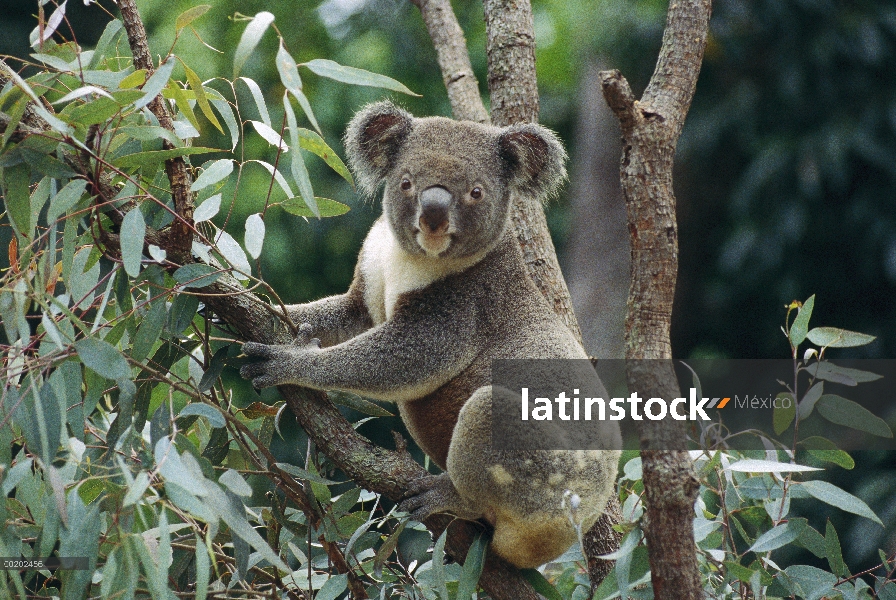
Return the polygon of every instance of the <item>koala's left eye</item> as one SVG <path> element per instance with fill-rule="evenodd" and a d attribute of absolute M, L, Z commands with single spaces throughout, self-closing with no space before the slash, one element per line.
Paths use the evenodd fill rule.
<path fill-rule="evenodd" d="M 480 187 L 477 186 L 472 189 L 470 193 L 470 197 L 474 200 L 478 200 L 482 198 L 483 193 Z"/>
<path fill-rule="evenodd" d="M 401 190 L 405 191 L 409 191 L 411 189 L 412 185 L 412 184 L 409 179 L 406 178 L 401 181 L 400 186 Z"/>

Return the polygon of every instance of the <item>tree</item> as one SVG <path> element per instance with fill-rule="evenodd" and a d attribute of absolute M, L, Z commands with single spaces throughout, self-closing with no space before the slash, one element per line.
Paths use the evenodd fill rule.
<path fill-rule="evenodd" d="M 348 207 L 315 195 L 300 148 L 317 155 L 344 178 L 351 176 L 317 131 L 298 127 L 295 104 L 315 130 L 314 104 L 304 95 L 299 70 L 345 82 L 409 91 L 395 80 L 317 59 L 297 64 L 281 37 L 276 61 L 284 88 L 282 123 L 271 120 L 268 101 L 250 78 L 241 79 L 258 120 L 246 118 L 235 78 L 275 18 L 267 12 L 248 19 L 235 53 L 234 80 L 201 81 L 187 62 L 170 54 L 155 65 L 134 2 L 121 0 L 122 21 L 109 24 L 92 55 L 48 40 L 66 10 L 60 5 L 35 32 L 39 72 L 25 79 L 4 63 L 0 100 L 5 220 L 15 232 L 0 297 L 7 363 L 0 414 L 4 472 L 0 487 L 7 496 L 1 554 L 32 554 L 85 552 L 89 570 L 14 573 L 1 581 L 7 595 L 62 585 L 66 597 L 136 591 L 169 598 L 169 584 L 188 596 L 227 595 L 225 584 L 256 594 L 337 596 L 347 591 L 353 598 L 414 588 L 438 597 L 468 597 L 479 583 L 492 598 L 585 597 L 587 588 L 574 568 L 563 570 L 554 589 L 537 573 L 522 574 L 483 556 L 484 544 L 476 527 L 436 516 L 425 523 L 438 540 L 428 554 L 429 533 L 420 534 L 379 508 L 382 497 L 396 500 L 423 471 L 397 438 L 397 451 L 387 451 L 362 437 L 325 394 L 284 386 L 282 395 L 312 442 L 302 469 L 283 461 L 269 448 L 289 420 L 261 401 L 234 411 L 231 387 L 220 380 L 233 336 L 270 343 L 289 342 L 294 333 L 275 291 L 250 275 L 265 238 L 265 217 L 278 211 L 306 217 L 336 215 Z M 637 103 L 621 74 L 602 73 L 605 97 L 621 122 L 624 139 L 623 179 L 634 252 L 626 353 L 632 359 L 671 358 L 669 331 L 677 267 L 677 236 L 671 182 L 672 155 L 692 96 L 706 38 L 709 1 L 672 4 L 656 74 Z M 799 533 L 780 513 L 750 550 L 742 553 L 734 542 L 698 539 L 726 560 L 695 546 L 692 522 L 695 495 L 723 481 L 717 461 L 703 465 L 698 482 L 678 431 L 663 427 L 643 431 L 642 458 L 626 465 L 626 479 L 636 483 L 625 503 L 638 509 L 637 485 L 643 485 L 649 518 L 647 532 L 653 595 L 660 598 L 700 597 L 715 585 L 723 564 L 724 584 L 761 596 L 772 577 L 766 566 L 741 564 L 747 555 L 777 549 L 766 540 Z M 532 18 L 527 5 L 486 2 L 491 118 L 483 107 L 457 22 L 447 1 L 418 3 L 436 48 L 455 116 L 504 124 L 537 118 Z M 579 332 L 540 207 L 515 206 L 514 223 L 534 280 L 572 330 Z M 264 207 L 246 219 L 246 250 L 210 220 L 220 209 L 227 179 L 250 178 L 258 166 L 264 171 Z M 212 151 L 183 143 L 199 128 L 226 130 L 233 149 L 245 142 L 249 126 L 277 152 L 272 164 L 256 158 L 213 158 L 196 170 L 183 157 Z M 629 594 L 634 561 L 642 530 L 640 521 L 631 526 L 610 584 L 622 595 Z M 640 388 L 667 398 L 676 395 L 670 375 L 635 362 L 629 379 Z M 823 540 L 832 572 L 820 575 L 825 594 L 849 584 L 835 531 Z M 872 521 L 878 517 L 856 497 L 819 485 L 805 486 L 825 502 L 841 501 Z M 774 574 L 780 588 L 803 597 L 812 568 L 788 568 Z M 608 517 L 586 544 L 593 556 L 606 553 L 617 541 Z M 384 409 L 356 397 L 331 398 L 360 412 L 382 416 Z M 201 5 L 178 16 L 175 42 L 207 8 Z M 733 524 L 721 514 L 700 520 L 703 527 Z M 609 569 L 606 561 L 591 562 L 594 583 Z M 798 309 L 800 328 L 808 325 L 810 302 Z M 425 540 L 424 552 L 409 549 L 407 538 Z M 796 357 L 798 326 L 787 327 Z M 428 562 L 414 571 L 406 554 Z M 890 587 L 892 572 L 876 581 L 879 588 Z M 442 564 L 446 552 L 464 566 Z M 125 34 L 133 62 L 119 43 Z M 270 303 L 251 292 L 264 289 Z"/>

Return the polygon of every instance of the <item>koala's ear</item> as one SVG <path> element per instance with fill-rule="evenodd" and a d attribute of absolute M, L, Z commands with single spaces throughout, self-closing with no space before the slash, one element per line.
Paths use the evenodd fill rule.
<path fill-rule="evenodd" d="M 508 126 L 500 134 L 498 140 L 498 151 L 505 170 L 505 176 L 509 185 L 518 192 L 533 196 L 541 201 L 546 201 L 558 192 L 567 175 L 565 165 L 567 154 L 561 143 L 553 132 L 535 123 Z"/>
<path fill-rule="evenodd" d="M 387 100 L 366 106 L 356 114 L 349 124 L 345 135 L 344 142 L 350 165 L 356 176 L 357 183 L 361 191 L 367 195 L 373 195 L 380 181 L 386 176 L 393 165 L 402 145 L 410 132 L 412 127 L 413 116 Z"/>

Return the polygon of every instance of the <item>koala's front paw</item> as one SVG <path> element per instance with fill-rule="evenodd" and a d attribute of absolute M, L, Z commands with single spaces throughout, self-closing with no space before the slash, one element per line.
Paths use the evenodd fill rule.
<path fill-rule="evenodd" d="M 461 497 L 446 472 L 436 476 L 432 475 L 425 476 L 412 482 L 405 495 L 405 499 L 399 504 L 399 510 L 410 514 L 411 518 L 417 521 L 421 521 L 432 514 L 439 513 L 448 513 L 467 520 L 476 520 L 482 516 L 481 512 L 473 509 Z"/>
<path fill-rule="evenodd" d="M 297 382 L 300 378 L 301 360 L 301 351 L 320 350 L 320 340 L 311 337 L 313 327 L 306 323 L 299 326 L 299 332 L 294 345 L 268 345 L 252 342 L 245 343 L 242 348 L 244 354 L 257 360 L 242 366 L 240 373 L 243 378 L 250 380 L 256 389 Z"/>

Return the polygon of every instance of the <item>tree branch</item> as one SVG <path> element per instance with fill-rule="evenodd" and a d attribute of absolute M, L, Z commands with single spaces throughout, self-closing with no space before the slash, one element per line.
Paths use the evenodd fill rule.
<path fill-rule="evenodd" d="M 705 46 L 712 0 L 677 0 L 670 4 L 663 43 L 654 73 L 641 101 L 636 101 L 627 82 L 617 70 L 600 73 L 605 99 L 620 121 L 623 137 L 623 150 L 620 173 L 628 218 L 632 253 L 631 278 L 626 325 L 626 356 L 630 361 L 628 372 L 629 385 L 643 395 L 670 398 L 680 396 L 671 362 L 672 355 L 669 335 L 678 266 L 678 247 L 672 172 L 675 148 L 694 93 Z M 682 422 L 645 422 L 640 429 L 643 476 L 647 506 L 647 538 L 654 594 L 658 600 L 703 598 L 693 536 L 693 506 L 699 487 L 686 446 L 685 431 Z"/>
<path fill-rule="evenodd" d="M 414 5 L 418 7 L 437 53 L 437 58 L 455 119 L 489 123 L 490 119 L 481 98 L 476 77 L 472 68 L 463 32 L 451 7 L 450 0 L 411 0 Z"/>
<path fill-rule="evenodd" d="M 191 180 L 183 157 L 175 157 L 165 161 L 166 173 L 170 182 L 175 211 L 179 218 L 171 224 L 171 243 L 173 249 L 185 252 L 190 250 L 193 238 L 192 234 L 194 205 L 190 190 Z M 145 69 L 147 81 L 154 72 L 153 60 L 148 47 L 146 32 L 134 0 L 117 0 L 134 60 L 135 69 Z M 147 105 L 158 120 L 160 125 L 170 131 L 174 131 L 172 118 L 162 96 L 158 95 Z M 175 147 L 169 142 L 163 139 L 163 148 L 168 149 Z"/>

